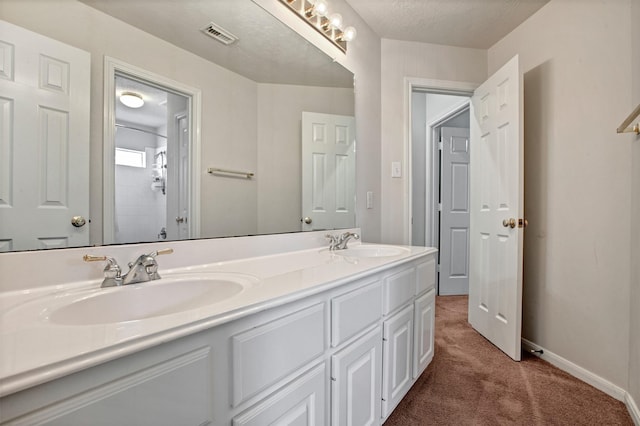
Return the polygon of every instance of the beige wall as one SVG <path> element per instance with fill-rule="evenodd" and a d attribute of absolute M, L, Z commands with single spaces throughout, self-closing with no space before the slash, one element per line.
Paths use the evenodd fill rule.
<path fill-rule="evenodd" d="M 525 141 L 525 214 L 530 222 L 525 237 L 524 256 L 523 336 L 626 390 L 628 383 L 629 340 L 630 248 L 631 137 L 616 135 L 615 129 L 630 111 L 632 75 L 629 53 L 631 49 L 630 0 L 599 1 L 553 0 L 499 43 L 489 49 L 488 62 L 490 74 L 515 54 L 519 54 L 524 77 Z"/>
<path fill-rule="evenodd" d="M 629 384 L 628 391 L 637 405 L 640 404 L 640 260 L 640 147 L 640 136 L 629 136 L 632 141 L 632 174 L 631 195 L 632 201 L 631 224 L 631 282 L 630 315 Z M 632 29 L 632 73 L 633 77 L 632 92 L 632 100 L 629 110 L 640 103 L 640 24 L 640 0 L 632 0 L 632 11 L 630 20 Z M 640 116 L 636 121 L 640 123 Z"/>
<path fill-rule="evenodd" d="M 256 179 L 258 186 L 258 232 L 285 232 L 300 229 L 301 207 L 301 115 L 302 111 L 354 116 L 354 89 L 297 86 L 291 85 L 258 84 L 258 125 L 257 148 L 259 161 Z M 278 105 L 277 111 L 272 105 Z"/>
<path fill-rule="evenodd" d="M 381 136 L 380 131 L 382 95 L 380 90 L 381 68 L 381 40 L 353 9 L 343 0 L 331 0 L 331 7 L 342 14 L 345 22 L 356 27 L 358 32 L 357 38 L 349 44 L 347 57 L 344 63 L 355 75 L 355 104 L 357 148 L 356 165 L 356 193 L 357 225 L 362 228 L 363 240 L 370 242 L 381 242 L 382 216 L 381 207 L 383 203 L 380 175 Z M 373 209 L 367 209 L 364 202 L 368 191 L 373 192 Z"/>
<path fill-rule="evenodd" d="M 406 232 L 408 219 L 408 204 L 407 182 L 408 174 L 407 153 L 405 147 L 405 118 L 404 113 L 407 101 L 405 97 L 405 77 L 480 83 L 486 78 L 486 50 L 471 49 L 438 45 L 382 39 L 381 93 L 383 101 L 381 108 L 382 119 L 381 132 L 381 159 L 380 163 L 383 201 L 381 207 L 382 221 L 381 240 L 386 243 L 409 244 L 409 236 Z M 397 161 L 402 163 L 402 178 L 390 178 L 391 163 Z"/>

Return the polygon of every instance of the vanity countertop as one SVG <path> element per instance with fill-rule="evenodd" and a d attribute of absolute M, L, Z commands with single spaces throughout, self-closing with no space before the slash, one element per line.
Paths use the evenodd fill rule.
<path fill-rule="evenodd" d="M 183 277 L 187 274 L 237 274 L 249 277 L 254 283 L 234 296 L 217 303 L 175 313 L 131 321 L 80 325 L 64 325 L 50 321 L 50 308 L 42 308 L 44 299 L 55 301 L 73 292 L 98 290 L 102 280 L 91 280 L 47 287 L 0 292 L 0 397 L 170 340 L 204 330 L 247 315 L 271 308 L 337 287 L 345 283 L 434 252 L 433 248 L 401 246 L 392 246 L 404 248 L 401 254 L 389 256 L 351 257 L 325 249 L 315 248 L 235 260 L 160 270 L 163 278 Z M 144 284 L 152 287 L 159 280 Z"/>

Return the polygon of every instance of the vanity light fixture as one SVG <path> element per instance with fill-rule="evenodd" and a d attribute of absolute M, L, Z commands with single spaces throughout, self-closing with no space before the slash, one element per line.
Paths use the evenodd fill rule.
<path fill-rule="evenodd" d="M 347 47 L 347 43 L 353 40 L 357 33 L 354 27 L 350 26 L 344 27 L 342 15 L 338 13 L 329 13 L 329 7 L 326 0 L 280 0 L 280 2 L 285 4 L 297 15 L 320 33 L 342 51 L 346 53 Z"/>
<path fill-rule="evenodd" d="M 144 101 L 141 95 L 137 93 L 133 92 L 123 92 L 119 98 L 122 103 L 126 106 L 130 108 L 139 108 L 144 105 Z"/>

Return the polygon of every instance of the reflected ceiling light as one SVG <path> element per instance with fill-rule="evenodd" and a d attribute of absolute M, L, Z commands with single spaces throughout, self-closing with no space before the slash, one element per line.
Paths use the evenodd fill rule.
<path fill-rule="evenodd" d="M 297 15 L 310 25 L 346 54 L 347 46 L 347 42 L 351 41 L 355 38 L 357 33 L 354 27 L 350 26 L 343 29 L 343 19 L 341 14 L 337 13 L 329 14 L 329 7 L 326 0 L 280 0 L 280 2 L 285 4 Z"/>
<path fill-rule="evenodd" d="M 317 0 L 314 2 L 313 9 L 315 14 L 319 16 L 323 17 L 327 16 L 328 12 L 328 5 L 326 1 L 324 0 Z"/>
<path fill-rule="evenodd" d="M 141 95 L 134 92 L 123 92 L 119 98 L 121 103 L 130 108 L 139 108 L 144 105 L 144 101 Z"/>
<path fill-rule="evenodd" d="M 341 36 L 343 40 L 347 42 L 351 41 L 356 38 L 357 33 L 356 29 L 354 27 L 350 26 L 344 29 Z"/>
<path fill-rule="evenodd" d="M 343 21 L 342 15 L 338 13 L 334 13 L 329 16 L 329 24 L 334 28 L 338 29 L 342 29 Z"/>

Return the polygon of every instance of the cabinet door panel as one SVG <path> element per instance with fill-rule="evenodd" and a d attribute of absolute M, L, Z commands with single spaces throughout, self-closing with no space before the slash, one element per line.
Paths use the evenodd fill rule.
<path fill-rule="evenodd" d="M 384 322 L 383 341 L 383 378 L 382 401 L 382 417 L 386 418 L 392 411 L 412 385 L 412 358 L 413 330 L 413 303 Z"/>
<path fill-rule="evenodd" d="M 414 337 L 414 353 L 413 376 L 414 379 L 420 375 L 432 360 L 434 353 L 435 300 L 435 290 L 434 288 L 420 298 L 416 299 L 414 308 L 415 316 L 414 326 L 415 330 Z"/>
<path fill-rule="evenodd" d="M 332 358 L 332 426 L 344 425 L 363 426 L 380 424 L 380 380 L 382 339 L 380 328 L 377 327 L 336 354 Z"/>
<path fill-rule="evenodd" d="M 264 401 L 251 408 L 233 420 L 233 426 L 261 426 L 265 425 L 284 426 L 323 426 L 325 422 L 325 393 L 326 374 L 325 363 L 322 363 L 300 377 Z"/>

